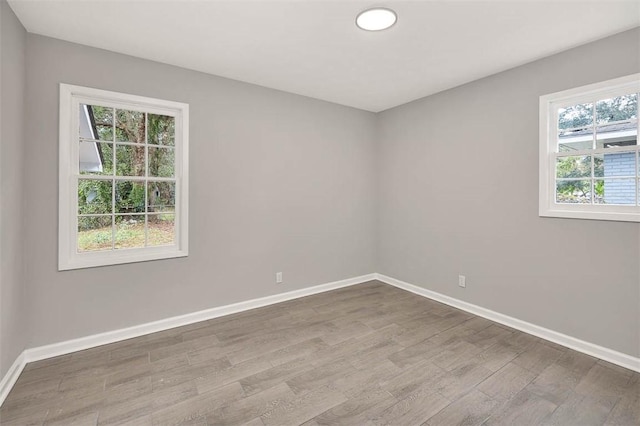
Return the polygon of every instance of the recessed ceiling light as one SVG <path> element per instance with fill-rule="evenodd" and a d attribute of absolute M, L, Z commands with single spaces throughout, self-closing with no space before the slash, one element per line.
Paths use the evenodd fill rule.
<path fill-rule="evenodd" d="M 372 31 L 378 31 L 386 29 L 394 25 L 397 20 L 397 15 L 393 10 L 385 8 L 373 8 L 364 11 L 359 14 L 356 19 L 356 25 L 363 30 Z"/>

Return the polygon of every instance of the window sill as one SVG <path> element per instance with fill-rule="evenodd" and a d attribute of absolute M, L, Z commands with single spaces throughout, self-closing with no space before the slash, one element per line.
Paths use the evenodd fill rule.
<path fill-rule="evenodd" d="M 575 210 L 568 208 L 556 208 L 552 209 L 541 209 L 539 213 L 539 217 L 562 218 L 566 218 L 586 220 L 622 221 L 625 222 L 640 222 L 640 212 L 596 211 Z"/>
<path fill-rule="evenodd" d="M 123 249 L 118 251 L 75 254 L 71 256 L 65 261 L 59 260 L 58 270 L 60 271 L 89 268 L 140 262 L 184 257 L 188 257 L 188 250 L 180 250 L 173 247 L 160 247 L 151 249 L 147 247 L 143 249 Z"/>

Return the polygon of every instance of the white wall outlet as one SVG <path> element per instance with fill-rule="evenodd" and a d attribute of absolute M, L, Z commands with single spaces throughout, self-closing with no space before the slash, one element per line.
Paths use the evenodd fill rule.
<path fill-rule="evenodd" d="M 463 275 L 459 275 L 458 285 L 461 287 L 466 288 L 466 277 Z"/>
<path fill-rule="evenodd" d="M 278 284 L 283 282 L 283 276 L 282 272 L 277 272 L 276 275 L 276 283 L 278 283 Z"/>

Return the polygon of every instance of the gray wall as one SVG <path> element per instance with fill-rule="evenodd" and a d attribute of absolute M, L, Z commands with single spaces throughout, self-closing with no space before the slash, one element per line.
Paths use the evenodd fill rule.
<path fill-rule="evenodd" d="M 34 260 L 27 271 L 29 310 L 33 332 L 30 346 L 37 346 L 333 281 L 370 273 L 375 270 L 373 209 L 375 204 L 374 159 L 375 114 L 161 64 L 29 34 L 27 49 L 27 102 L 29 114 L 26 149 L 27 245 L 30 259 Z M 57 272 L 58 83 L 62 82 L 190 103 L 190 256 L 186 258 L 62 272 Z M 275 285 L 275 272 L 284 273 L 284 284 Z"/>
<path fill-rule="evenodd" d="M 23 197 L 24 185 L 22 164 L 24 139 L 25 56 L 26 32 L 5 0 L 0 0 L 0 183 L 0 359 L 0 379 L 4 375 L 25 347 L 27 337 L 25 307 L 25 301 L 23 227 Z"/>
<path fill-rule="evenodd" d="M 635 356 L 640 355 L 640 279 L 638 265 L 640 261 L 640 224 L 631 223 L 545 218 L 538 217 L 538 104 L 540 95 L 634 73 L 640 71 L 640 30 L 636 29 L 580 47 L 386 111 L 378 116 L 379 189 L 378 272 L 554 330 Z M 457 287 L 458 274 L 467 275 L 467 289 Z"/>
<path fill-rule="evenodd" d="M 2 13 L 2 198 L 20 206 L 25 193 L 25 209 L 2 209 L 1 374 L 26 344 L 29 348 L 376 271 L 549 328 L 636 356 L 640 355 L 640 228 L 639 224 L 538 218 L 538 96 L 547 93 L 640 71 L 640 30 L 631 31 L 456 88 L 377 115 L 195 72 L 34 35 L 27 35 L 26 135 L 21 134 L 24 65 L 20 61 L 24 33 L 12 14 Z M 62 272 L 57 272 L 57 216 L 58 84 L 62 82 L 187 102 L 191 107 L 190 257 L 186 258 Z M 30 260 L 24 276 L 20 267 L 23 240 Z M 467 274 L 467 289 L 457 288 L 457 274 Z M 284 271 L 285 284 L 273 284 L 276 271 Z M 26 307 L 22 296 L 23 282 L 27 283 Z M 28 311 L 29 329 L 20 316 Z"/>

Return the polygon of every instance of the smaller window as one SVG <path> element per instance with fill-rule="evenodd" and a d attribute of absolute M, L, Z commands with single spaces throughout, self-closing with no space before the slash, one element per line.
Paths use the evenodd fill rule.
<path fill-rule="evenodd" d="M 540 97 L 540 151 L 539 212 L 541 216 L 640 222 L 640 152 L 638 146 L 639 123 L 638 116 L 638 99 L 640 95 L 640 73 L 629 76 L 547 95 Z"/>
<path fill-rule="evenodd" d="M 180 103 L 62 84 L 60 90 L 59 228 L 59 270 L 73 269 L 187 256 L 188 252 L 188 105 Z"/>

